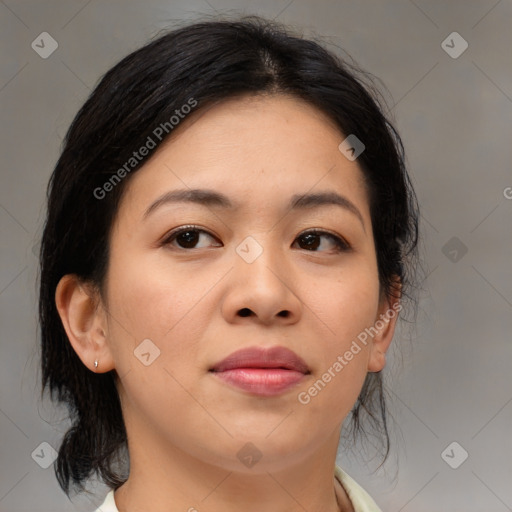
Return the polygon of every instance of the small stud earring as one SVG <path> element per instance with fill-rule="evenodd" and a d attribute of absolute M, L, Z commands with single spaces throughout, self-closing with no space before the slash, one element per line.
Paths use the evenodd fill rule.
<path fill-rule="evenodd" d="M 94 362 L 94 366 L 96 370 L 98 367 L 98 361 L 97 358 Z"/>

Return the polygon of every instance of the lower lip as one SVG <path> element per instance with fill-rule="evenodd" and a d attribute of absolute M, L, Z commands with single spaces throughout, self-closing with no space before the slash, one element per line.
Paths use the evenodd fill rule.
<path fill-rule="evenodd" d="M 280 394 L 297 384 L 305 377 L 304 373 L 298 371 L 275 368 L 238 368 L 219 372 L 213 372 L 217 377 L 230 384 L 256 395 L 265 396 L 272 396 Z"/>

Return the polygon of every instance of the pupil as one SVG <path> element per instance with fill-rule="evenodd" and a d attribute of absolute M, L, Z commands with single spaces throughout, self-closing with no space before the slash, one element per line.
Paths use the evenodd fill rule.
<path fill-rule="evenodd" d="M 194 231 L 187 231 L 182 233 L 181 232 L 178 237 L 180 244 L 181 245 L 187 247 L 192 247 L 197 243 L 198 239 L 198 233 Z"/>
<path fill-rule="evenodd" d="M 305 243 L 307 249 L 314 249 L 318 248 L 319 245 L 318 240 L 318 236 L 314 234 L 308 234 L 303 236 L 303 240 Z"/>

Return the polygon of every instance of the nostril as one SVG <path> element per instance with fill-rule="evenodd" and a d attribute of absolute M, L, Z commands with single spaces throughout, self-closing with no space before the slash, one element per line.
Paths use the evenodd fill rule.
<path fill-rule="evenodd" d="M 247 308 L 244 308 L 240 310 L 239 313 L 240 316 L 245 317 L 249 316 L 251 314 L 251 310 Z"/>
<path fill-rule="evenodd" d="M 285 310 L 284 310 L 280 312 L 279 311 L 278 316 L 285 317 L 285 318 L 289 316 L 289 311 Z"/>

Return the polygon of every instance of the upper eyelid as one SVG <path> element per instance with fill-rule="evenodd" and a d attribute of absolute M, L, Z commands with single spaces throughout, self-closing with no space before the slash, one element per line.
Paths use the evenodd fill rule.
<path fill-rule="evenodd" d="M 347 247 L 351 247 L 351 244 L 342 236 L 330 231 L 323 228 L 308 228 L 299 233 L 294 240 L 294 241 L 299 237 L 308 234 L 315 234 L 321 236 L 329 236 L 347 246 Z M 171 240 L 171 238 L 184 231 L 189 230 L 194 230 L 203 233 L 207 234 L 213 238 L 218 239 L 218 237 L 206 229 L 196 225 L 185 225 L 176 228 L 172 230 L 163 237 L 163 242 L 165 243 Z"/>
<path fill-rule="evenodd" d="M 301 232 L 297 237 L 310 233 L 320 235 L 331 237 L 337 245 L 341 245 L 348 249 L 352 250 L 352 243 L 348 242 L 346 238 L 342 236 L 325 229 L 317 228 L 310 228 Z"/>
<path fill-rule="evenodd" d="M 185 226 L 180 226 L 171 230 L 164 235 L 161 239 L 160 243 L 164 245 L 169 244 L 175 240 L 177 235 L 188 230 L 193 231 L 197 231 L 205 234 L 218 241 L 220 241 L 219 237 L 218 237 L 206 229 L 196 225 L 183 225 Z"/>
<path fill-rule="evenodd" d="M 184 225 L 173 229 L 165 234 L 162 238 L 164 241 L 184 231 L 190 230 L 193 231 L 198 231 L 206 234 L 217 239 L 216 235 L 215 235 L 205 228 L 195 225 Z"/>

